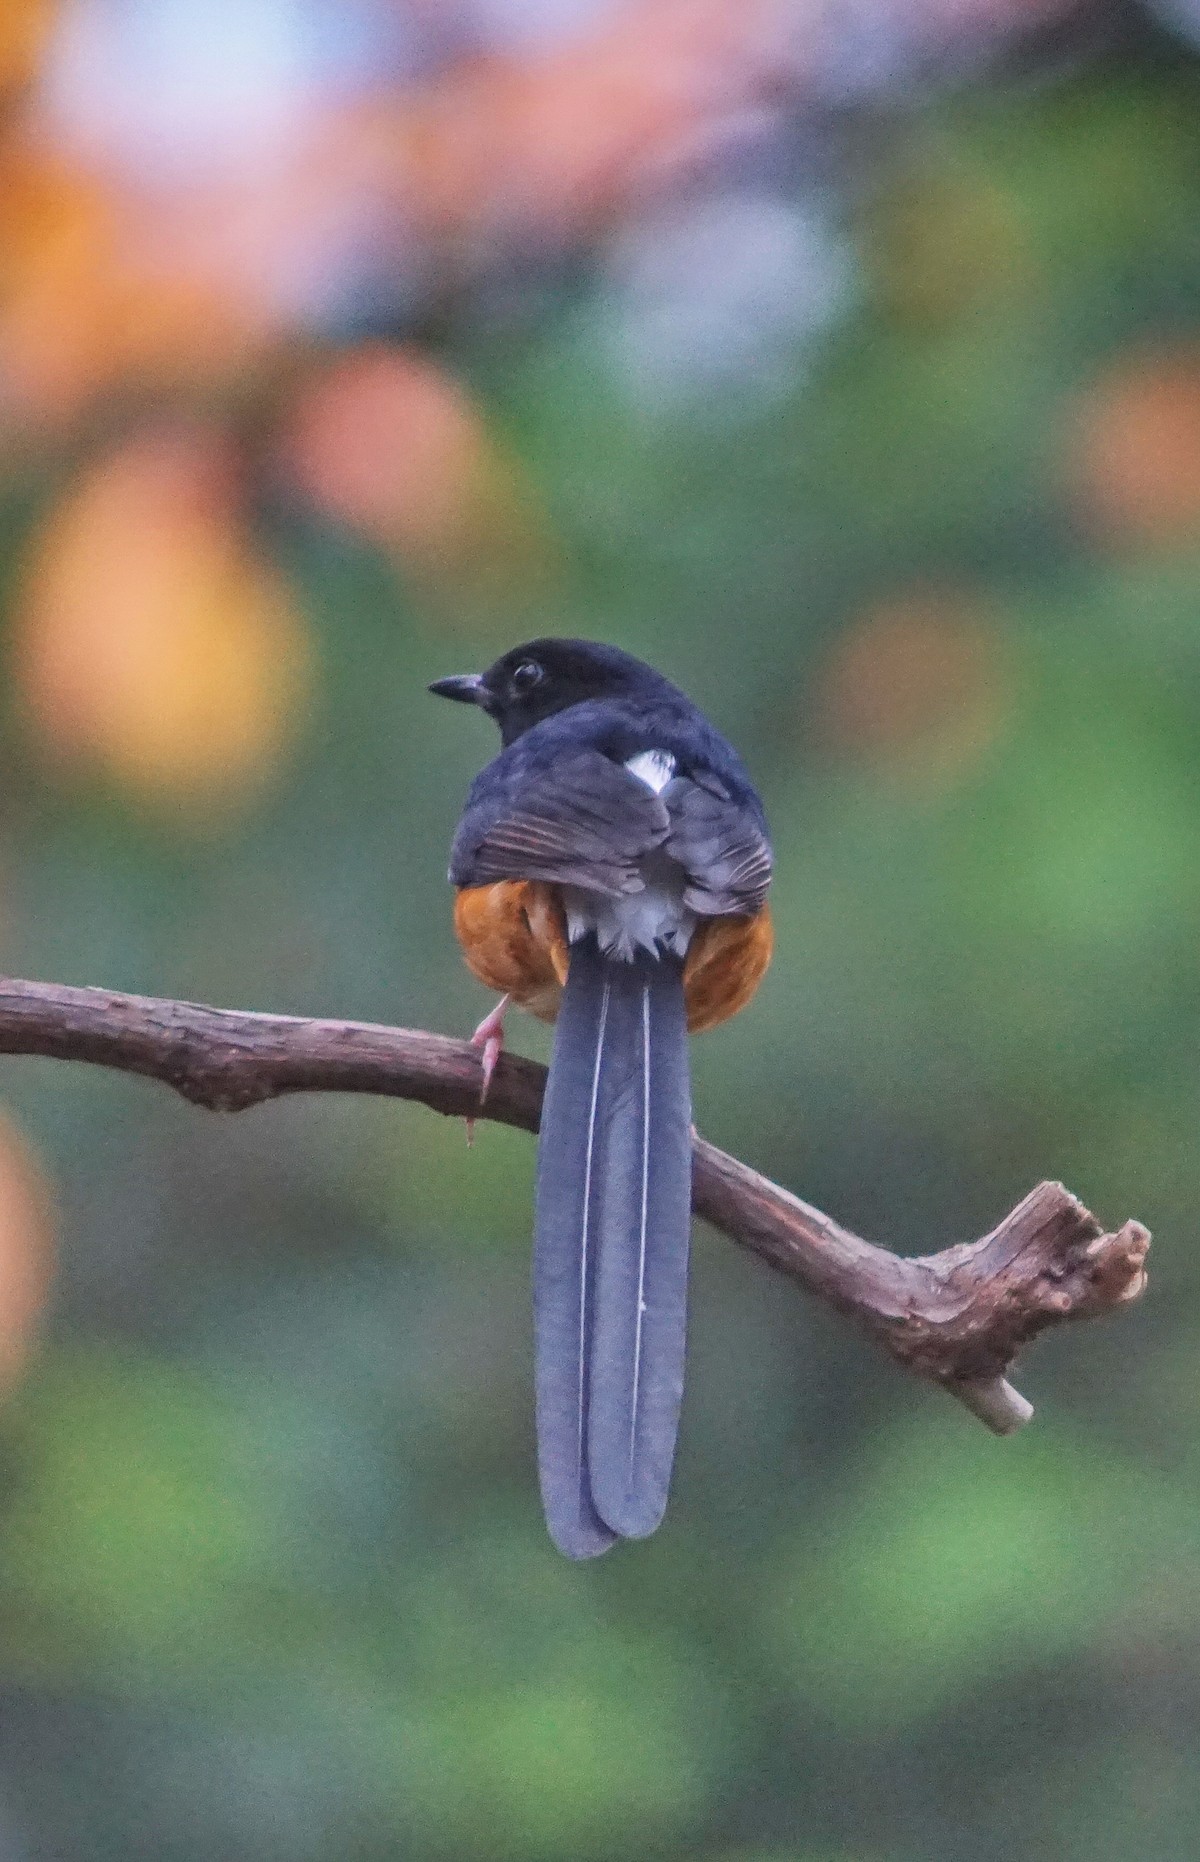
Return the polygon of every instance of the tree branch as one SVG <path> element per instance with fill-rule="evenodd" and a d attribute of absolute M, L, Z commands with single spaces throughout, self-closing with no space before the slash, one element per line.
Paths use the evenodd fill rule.
<path fill-rule="evenodd" d="M 1150 1234 L 1134 1220 L 1110 1234 L 1060 1183 L 1040 1183 L 987 1237 L 908 1260 L 867 1242 L 730 1156 L 697 1138 L 693 1182 L 694 1209 L 716 1228 L 860 1324 L 909 1370 L 946 1388 L 998 1434 L 1010 1433 L 1028 1422 L 1033 1410 L 1005 1376 L 1019 1350 L 1040 1332 L 1069 1319 L 1097 1316 L 1134 1300 L 1143 1291 Z M 233 1112 L 272 1098 L 300 1091 L 362 1092 L 414 1100 L 450 1117 L 480 1116 L 529 1131 L 537 1130 L 545 1073 L 537 1064 L 505 1053 L 480 1109 L 480 1053 L 466 1041 L 377 1025 L 246 1013 L 107 992 L 0 978 L 0 1053 L 89 1062 L 161 1081 L 198 1106 Z"/>

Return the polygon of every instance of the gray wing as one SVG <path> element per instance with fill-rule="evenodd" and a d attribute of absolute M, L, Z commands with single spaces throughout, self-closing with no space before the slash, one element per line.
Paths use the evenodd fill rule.
<path fill-rule="evenodd" d="M 644 883 L 637 870 L 640 859 L 666 841 L 672 825 L 662 799 L 619 764 L 592 749 L 569 754 L 522 781 L 516 794 L 497 799 L 487 794 L 468 805 L 452 847 L 450 879 L 461 888 L 507 879 L 533 879 L 573 885 L 614 896 L 640 891 Z"/>
<path fill-rule="evenodd" d="M 662 795 L 671 820 L 663 850 L 684 868 L 689 882 L 684 894 L 685 905 L 702 916 L 734 915 L 753 916 L 763 908 L 772 875 L 773 857 L 769 842 L 751 811 L 716 784 L 711 787 L 683 777 L 671 783 Z"/>

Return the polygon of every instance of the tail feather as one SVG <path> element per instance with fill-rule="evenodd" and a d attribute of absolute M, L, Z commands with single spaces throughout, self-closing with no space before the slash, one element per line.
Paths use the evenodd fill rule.
<path fill-rule="evenodd" d="M 659 1525 L 666 1507 L 683 1389 L 691 1199 L 690 1090 L 681 963 L 673 957 L 642 957 L 621 966 L 619 1037 L 613 1042 L 599 1231 L 588 1423 L 588 1452 L 593 1504 L 608 1525 L 624 1537 L 645 1537 Z"/>
<path fill-rule="evenodd" d="M 539 1155 L 535 1257 L 539 1464 L 548 1525 L 559 1548 L 577 1558 L 603 1551 L 616 1535 L 638 1537 L 653 1531 L 665 1511 L 683 1382 L 691 1168 L 690 1105 L 681 964 L 674 958 L 605 959 L 590 938 L 574 946 L 543 1111 Z"/>
<path fill-rule="evenodd" d="M 559 1016 L 541 1119 L 536 1192 L 534 1290 L 537 1437 L 540 1486 L 548 1528 L 556 1545 L 570 1558 L 586 1558 L 604 1552 L 616 1538 L 593 1508 L 587 1462 L 589 1371 L 594 1315 L 598 1191 L 604 1161 L 597 1143 L 597 1115 L 607 1039 L 611 987 L 601 967 L 573 959 Z"/>

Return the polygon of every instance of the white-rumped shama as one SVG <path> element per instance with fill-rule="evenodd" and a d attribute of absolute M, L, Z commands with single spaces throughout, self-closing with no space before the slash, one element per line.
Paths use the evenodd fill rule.
<path fill-rule="evenodd" d="M 771 958 L 772 932 L 766 901 L 773 861 L 762 806 L 737 754 L 682 691 L 647 665 L 612 647 L 580 640 L 541 639 L 511 650 L 484 673 L 440 679 L 432 692 L 482 707 L 499 725 L 503 748 L 474 780 L 454 838 L 449 877 L 457 889 L 454 926 L 471 970 L 506 999 L 480 1026 L 487 1082 L 499 1051 L 507 999 L 556 1024 L 538 1147 L 534 1263 L 537 1441 L 542 1496 L 551 1537 L 566 1555 L 581 1559 L 654 1531 L 666 1508 L 684 1374 L 692 1138 L 687 1034 L 716 1025 L 749 1002 Z"/>

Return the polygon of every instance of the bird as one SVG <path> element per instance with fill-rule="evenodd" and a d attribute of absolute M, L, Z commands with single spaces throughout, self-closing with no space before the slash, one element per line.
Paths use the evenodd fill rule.
<path fill-rule="evenodd" d="M 560 1552 L 580 1560 L 655 1531 L 666 1510 L 684 1383 L 693 1137 L 687 1037 L 725 1020 L 750 1002 L 771 960 L 773 933 L 767 898 L 774 862 L 762 802 L 736 752 L 680 687 L 616 646 L 579 639 L 542 638 L 514 647 L 484 672 L 438 679 L 429 691 L 479 708 L 499 726 L 502 749 L 473 780 L 453 839 L 449 868 L 456 934 L 469 969 L 502 999 L 471 1037 L 482 1050 L 484 1096 L 502 1050 L 505 1012 L 514 1003 L 555 1026 L 539 1134 L 534 1217 L 534 1351 L 538 1471 L 547 1529 Z"/>

